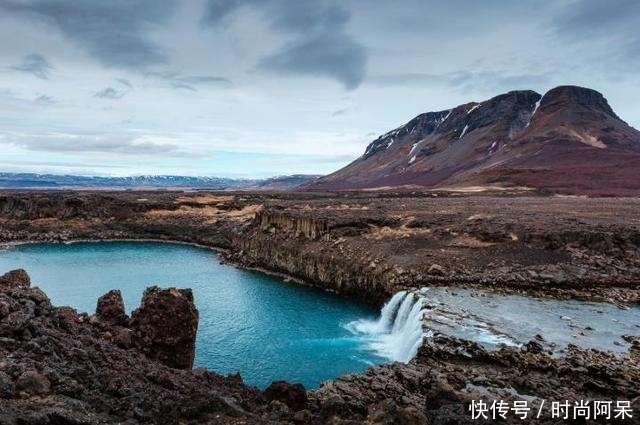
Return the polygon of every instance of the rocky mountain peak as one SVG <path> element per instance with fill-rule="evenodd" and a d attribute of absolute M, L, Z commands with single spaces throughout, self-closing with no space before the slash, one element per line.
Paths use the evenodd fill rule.
<path fill-rule="evenodd" d="M 421 114 L 405 125 L 383 135 L 368 145 L 364 155 L 340 170 L 317 180 L 307 187 L 321 189 L 349 189 L 403 187 L 449 188 L 472 187 L 505 187 L 538 188 L 565 193 L 592 194 L 638 194 L 637 170 L 640 165 L 640 132 L 618 118 L 602 94 L 594 90 L 575 86 L 559 86 L 542 95 L 531 90 L 511 91 L 481 102 L 471 102 L 443 111 Z"/>
<path fill-rule="evenodd" d="M 540 107 L 545 109 L 548 108 L 556 108 L 560 109 L 578 105 L 592 110 L 604 112 L 609 115 L 617 119 L 620 119 L 615 113 L 604 96 L 598 91 L 592 89 L 576 86 L 567 85 L 565 86 L 559 86 L 548 91 L 544 96 L 541 101 Z"/>
<path fill-rule="evenodd" d="M 366 159 L 378 153 L 386 150 L 392 146 L 397 140 L 406 138 L 410 134 L 419 138 L 423 138 L 432 133 L 445 121 L 450 114 L 451 110 L 443 110 L 445 111 L 430 112 L 424 113 L 417 116 L 406 124 L 380 136 L 368 145 L 361 159 Z"/>

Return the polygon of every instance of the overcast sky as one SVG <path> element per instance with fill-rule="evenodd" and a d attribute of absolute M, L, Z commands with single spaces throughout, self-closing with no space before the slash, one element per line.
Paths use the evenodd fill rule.
<path fill-rule="evenodd" d="M 254 177 L 299 173 L 320 174 L 334 171 L 359 156 L 372 139 L 426 111 L 447 109 L 470 101 L 480 101 L 509 90 L 530 88 L 541 93 L 560 84 L 582 85 L 601 91 L 624 121 L 640 128 L 640 4 L 637 0 L 486 1 L 371 0 L 0 0 L 0 170 L 109 175 L 166 174 Z"/>

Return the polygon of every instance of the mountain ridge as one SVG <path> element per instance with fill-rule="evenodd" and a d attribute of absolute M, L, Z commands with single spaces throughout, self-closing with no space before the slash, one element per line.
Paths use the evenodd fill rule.
<path fill-rule="evenodd" d="M 321 176 L 315 175 L 305 175 L 299 174 L 280 176 L 262 179 L 242 179 L 218 177 L 167 175 L 147 175 L 120 177 L 86 176 L 62 174 L 12 173 L 0 172 L 0 188 L 7 189 L 44 189 L 67 188 L 133 188 L 140 187 L 163 188 L 186 188 L 224 190 L 286 190 L 309 182 Z"/>
<path fill-rule="evenodd" d="M 522 187 L 547 190 L 558 193 L 600 195 L 640 195 L 640 182 L 633 182 L 640 168 L 640 133 L 617 116 L 604 96 L 595 90 L 576 86 L 558 86 L 542 95 L 530 90 L 511 91 L 481 102 L 469 102 L 447 110 L 420 114 L 405 124 L 377 138 L 368 145 L 363 155 L 345 167 L 306 185 L 308 189 L 339 190 L 390 188 L 411 188 L 442 189 L 468 187 Z"/>

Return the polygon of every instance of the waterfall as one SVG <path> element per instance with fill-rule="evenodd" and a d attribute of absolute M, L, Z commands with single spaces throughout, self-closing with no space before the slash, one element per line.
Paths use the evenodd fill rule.
<path fill-rule="evenodd" d="M 416 292 L 400 291 L 393 296 L 382 308 L 379 319 L 374 321 L 361 320 L 350 323 L 347 327 L 355 333 L 368 336 L 370 340 L 368 346 L 382 356 L 394 361 L 408 362 L 415 356 L 426 334 L 423 325 L 423 319 L 424 299 L 420 293 Z"/>

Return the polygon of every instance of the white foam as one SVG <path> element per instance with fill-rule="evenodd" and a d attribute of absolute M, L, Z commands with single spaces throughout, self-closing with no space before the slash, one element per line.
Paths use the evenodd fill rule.
<path fill-rule="evenodd" d="M 382 309 L 379 319 L 374 321 L 361 320 L 350 323 L 347 328 L 355 333 L 367 335 L 369 338 L 368 347 L 381 356 L 394 361 L 408 362 L 415 356 L 425 337 L 428 336 L 423 327 L 424 305 L 424 297 L 413 292 L 400 291 L 393 296 Z"/>

